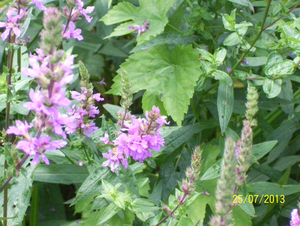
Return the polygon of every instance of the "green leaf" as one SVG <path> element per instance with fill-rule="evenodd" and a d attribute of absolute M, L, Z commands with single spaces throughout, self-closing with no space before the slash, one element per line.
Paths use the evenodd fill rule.
<path fill-rule="evenodd" d="M 261 143 L 253 145 L 252 148 L 253 155 L 256 159 L 257 160 L 261 159 L 262 157 L 271 151 L 273 147 L 277 144 L 277 140 L 272 140 L 274 141 L 268 141 Z"/>
<path fill-rule="evenodd" d="M 228 0 L 231 2 L 241 5 L 246 6 L 250 8 L 250 10 L 254 12 L 254 8 L 250 0 Z"/>
<path fill-rule="evenodd" d="M 139 197 L 139 191 L 137 181 L 133 172 L 130 168 L 125 169 L 124 167 L 120 167 L 120 169 L 116 171 L 116 174 L 117 176 L 123 184 L 127 186 L 127 188 L 131 191 L 138 197 Z"/>
<path fill-rule="evenodd" d="M 243 21 L 239 24 L 236 24 L 235 27 L 236 30 L 239 35 L 243 36 L 245 35 L 247 31 L 249 26 L 253 26 L 253 24 L 249 22 Z"/>
<path fill-rule="evenodd" d="M 134 53 L 140 51 L 149 49 L 155 46 L 160 45 L 166 44 L 174 46 L 181 45 L 188 45 L 194 41 L 197 40 L 197 36 L 183 36 L 179 33 L 169 32 L 168 33 L 164 33 L 159 35 L 155 37 L 149 41 L 143 43 L 137 46 L 130 51 L 130 53 Z"/>
<path fill-rule="evenodd" d="M 273 65 L 274 64 L 281 62 L 283 62 L 283 58 L 282 57 L 278 52 L 274 51 L 275 52 L 270 53 L 265 64 L 266 64 L 265 67 L 267 68 Z"/>
<path fill-rule="evenodd" d="M 220 81 L 224 83 L 229 86 L 232 86 L 233 84 L 233 82 L 230 76 L 226 73 L 222 71 L 218 70 L 214 70 L 212 73 L 212 75 L 215 79 Z"/>
<path fill-rule="evenodd" d="M 300 51 L 300 42 L 299 44 L 300 36 L 300 32 L 293 28 L 287 25 L 283 25 L 285 26 L 282 26 L 283 31 L 286 36 L 288 40 L 288 42 L 291 48 L 295 51 Z"/>
<path fill-rule="evenodd" d="M 101 19 L 106 25 L 109 25 L 127 21 L 131 21 L 131 22 L 123 24 L 117 27 L 112 33 L 109 37 L 119 36 L 133 32 L 128 30 L 128 26 L 134 25 L 143 26 L 145 21 L 150 23 L 149 28 L 147 32 L 143 33 L 137 37 L 138 45 L 145 41 L 150 40 L 151 37 L 155 37 L 163 31 L 165 26 L 168 22 L 168 18 L 166 14 L 170 8 L 176 1 L 176 0 L 157 1 L 153 0 L 139 0 L 141 6 L 137 7 L 128 2 L 122 2 L 115 6 Z"/>
<path fill-rule="evenodd" d="M 259 182 L 255 182 L 250 184 L 249 187 L 249 191 L 252 193 L 254 193 L 260 196 L 265 195 L 279 195 L 279 196 L 283 195 L 285 196 L 293 194 L 300 192 L 300 186 L 298 185 L 280 185 L 276 183 L 266 182 L 261 181 Z"/>
<path fill-rule="evenodd" d="M 200 181 L 202 181 L 214 179 L 219 177 L 220 175 L 221 165 L 221 161 L 219 161 L 217 162 L 208 169 L 200 179 Z"/>
<path fill-rule="evenodd" d="M 204 49 L 196 48 L 196 50 L 200 53 L 201 57 L 202 58 L 203 58 L 208 61 L 213 62 L 214 58 L 214 57 L 211 53 Z"/>
<path fill-rule="evenodd" d="M 234 206 L 232 209 L 233 216 L 235 220 L 235 226 L 252 226 L 252 220 L 251 216 L 246 213 L 240 206 Z"/>
<path fill-rule="evenodd" d="M 222 21 L 225 29 L 232 31 L 235 31 L 236 15 L 236 9 L 234 9 L 231 13 L 230 15 L 226 14 L 222 14 Z"/>
<path fill-rule="evenodd" d="M 222 64 L 227 54 L 227 50 L 224 48 L 221 48 L 217 49 L 214 53 L 214 60 L 220 65 Z"/>
<path fill-rule="evenodd" d="M 75 211 L 76 213 L 82 211 L 87 208 L 87 207 L 94 198 L 94 197 L 100 193 L 101 180 L 104 179 L 108 181 L 112 182 L 115 177 L 116 177 L 115 174 L 111 173 L 109 169 L 101 166 L 93 171 L 86 179 L 83 183 L 79 189 L 75 198 L 72 203 L 72 205 L 76 204 Z"/>
<path fill-rule="evenodd" d="M 233 111 L 234 103 L 234 90 L 233 86 L 230 86 L 222 82 L 220 82 L 218 90 L 217 107 L 218 107 L 219 121 L 221 129 L 221 133 L 224 133 L 227 127 Z"/>
<path fill-rule="evenodd" d="M 121 70 L 125 70 L 128 75 L 132 85 L 132 90 L 134 93 L 145 89 L 156 90 L 156 93 L 163 103 L 165 110 L 178 124 L 180 126 L 186 112 L 187 112 L 190 99 L 193 95 L 194 91 L 194 87 L 201 73 L 199 66 L 199 59 L 198 52 L 192 49 L 192 46 L 184 47 L 186 46 L 177 46 L 171 53 L 166 45 L 161 46 L 156 46 L 148 50 L 138 52 L 131 56 L 129 58 L 126 62 L 121 65 Z M 120 84 L 115 83 L 112 87 L 113 91 L 109 93 L 119 93 Z"/>
<path fill-rule="evenodd" d="M 121 110 L 125 110 L 121 107 L 116 105 L 108 104 L 103 104 L 103 107 L 109 112 L 111 116 L 117 120 L 119 120 L 118 116 L 118 112 Z"/>
<path fill-rule="evenodd" d="M 36 181 L 50 183 L 65 184 L 82 183 L 87 177 L 89 175 L 86 167 L 85 166 L 81 166 L 68 164 L 52 164 L 50 165 L 40 165 L 35 172 L 34 177 L 34 181 Z"/>
<path fill-rule="evenodd" d="M 223 42 L 224 45 L 229 46 L 234 46 L 241 43 L 241 39 L 237 33 L 235 32 L 232 33 L 228 36 L 227 37 Z"/>
<path fill-rule="evenodd" d="M 265 78 L 263 84 L 263 89 L 265 93 L 266 93 L 268 98 L 273 98 L 279 95 L 281 91 L 281 89 L 282 79 L 270 80 L 272 79 Z"/>
<path fill-rule="evenodd" d="M 278 75 L 290 75 L 294 74 L 295 70 L 297 70 L 293 67 L 295 66 L 293 61 L 291 60 L 284 60 L 286 61 L 276 63 L 271 65 L 271 66 L 265 69 L 265 72 L 268 78 L 272 78 Z"/>
<path fill-rule="evenodd" d="M 150 90 L 150 89 L 146 91 L 143 96 L 142 103 L 143 108 L 144 112 L 147 111 L 151 111 L 153 106 L 159 107 L 161 115 L 167 115 L 167 113 L 165 109 L 162 101 L 158 94 L 155 90 Z"/>
<path fill-rule="evenodd" d="M 115 203 L 110 203 L 107 207 L 101 210 L 100 215 L 98 219 L 97 225 L 100 225 L 104 223 L 114 216 L 117 213 L 122 209 L 114 204 Z"/>

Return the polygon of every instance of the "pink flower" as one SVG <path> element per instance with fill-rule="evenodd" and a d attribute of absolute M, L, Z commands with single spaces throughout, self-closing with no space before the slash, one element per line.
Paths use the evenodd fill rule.
<path fill-rule="evenodd" d="M 42 11 L 48 10 L 47 9 L 42 3 L 43 3 L 43 0 L 32 0 L 31 2 L 35 4 L 37 8 L 38 8 Z"/>
<path fill-rule="evenodd" d="M 77 5 L 79 10 L 82 16 L 83 15 L 86 19 L 89 24 L 91 22 L 93 18 L 89 17 L 90 16 L 86 15 L 90 13 L 93 12 L 95 7 L 93 6 L 89 6 L 85 9 L 83 9 L 83 7 L 84 3 L 80 0 L 77 0 Z"/>
<path fill-rule="evenodd" d="M 106 132 L 103 138 L 102 136 L 100 139 L 104 144 L 109 144 L 110 143 L 108 134 Z"/>
<path fill-rule="evenodd" d="M 121 161 L 121 163 L 124 167 L 126 170 L 128 167 L 128 163 L 126 159 L 124 158 L 123 153 L 118 151 L 117 149 L 113 148 L 111 151 L 110 149 L 108 154 L 104 153 L 102 154 L 104 158 L 109 159 L 103 163 L 102 166 L 105 167 L 110 166 L 111 171 L 114 172 L 115 172 L 115 169 L 119 167 L 120 163 Z"/>
<path fill-rule="evenodd" d="M 298 209 L 293 209 L 293 211 L 291 213 L 291 217 L 290 226 L 300 226 L 300 220 L 299 216 Z"/>
<path fill-rule="evenodd" d="M 33 127 L 32 123 L 29 124 L 29 126 L 26 120 L 24 124 L 22 121 L 18 120 L 15 121 L 15 122 L 16 124 L 16 128 L 15 126 L 11 126 L 7 129 L 7 133 L 10 134 L 14 134 L 18 136 L 21 136 L 28 137 L 28 129 Z"/>
<path fill-rule="evenodd" d="M 25 16 L 27 8 L 23 8 L 20 10 L 20 14 L 18 14 L 18 10 L 15 8 L 10 8 L 7 12 L 6 16 L 7 18 L 7 23 L 3 22 L 0 22 L 0 28 L 6 28 L 4 32 L 2 33 L 1 37 L 3 41 L 6 40 L 10 33 L 12 31 L 16 37 L 19 37 L 21 34 L 19 22 Z"/>
<path fill-rule="evenodd" d="M 104 98 L 101 98 L 100 95 L 102 94 L 98 93 L 97 94 L 93 94 L 92 97 L 94 99 L 99 102 L 100 101 L 104 101 Z"/>
<path fill-rule="evenodd" d="M 81 34 L 81 30 L 79 29 L 75 29 L 75 25 L 72 21 L 69 23 L 69 27 L 68 31 L 66 31 L 63 35 L 64 38 L 73 38 L 78 40 L 79 41 L 83 40 L 83 37 L 79 34 Z M 66 26 L 67 25 L 63 25 L 63 30 L 65 30 Z"/>
<path fill-rule="evenodd" d="M 31 89 L 29 93 L 29 96 L 31 100 L 31 102 L 25 102 L 23 106 L 29 110 L 32 110 L 37 112 L 38 113 L 42 113 L 42 112 L 48 115 L 50 115 L 51 114 L 48 109 L 44 106 L 44 101 L 45 97 L 43 96 L 42 92 L 38 90 L 35 93 L 33 89 Z"/>

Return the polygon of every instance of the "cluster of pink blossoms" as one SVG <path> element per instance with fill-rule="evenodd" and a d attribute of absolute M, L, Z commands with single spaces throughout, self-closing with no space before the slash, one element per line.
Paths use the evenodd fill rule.
<path fill-rule="evenodd" d="M 106 144 L 110 144 L 114 145 L 116 147 L 109 150 L 109 154 L 103 153 L 103 156 L 108 160 L 103 163 L 103 167 L 110 166 L 111 172 L 115 172 L 115 169 L 119 167 L 120 163 L 126 168 L 128 167 L 128 163 L 127 159 L 131 156 L 135 161 L 143 162 L 147 158 L 152 156 L 150 149 L 157 151 L 159 151 L 160 147 L 164 146 L 164 140 L 158 130 L 160 128 L 165 124 L 170 124 L 166 122 L 166 116 L 161 116 L 159 108 L 154 106 L 150 112 L 146 111 L 146 118 L 142 119 L 140 118 L 136 119 L 135 116 L 131 116 L 128 112 L 126 115 L 125 118 L 123 131 L 126 130 L 127 132 L 122 132 L 118 133 L 118 137 L 111 144 L 109 138 L 107 132 L 104 137 L 99 139 Z M 124 114 L 125 113 L 121 113 L 118 117 L 123 118 Z"/>
<path fill-rule="evenodd" d="M 81 104 L 82 105 L 76 107 L 75 105 L 70 109 L 69 110 L 69 115 L 74 117 L 75 119 L 76 127 L 79 128 L 80 132 L 83 132 L 83 134 L 89 137 L 91 133 L 98 129 L 98 127 L 96 127 L 94 122 L 89 122 L 88 118 L 96 118 L 94 117 L 100 113 L 100 112 L 97 107 L 93 105 L 94 100 L 98 101 L 105 101 L 103 100 L 105 99 L 100 97 L 100 93 L 94 94 L 92 89 L 89 89 L 85 87 L 81 87 L 81 93 L 79 93 L 75 91 L 70 91 L 73 99 L 78 100 Z M 72 127 L 66 129 L 70 132 L 75 132 Z"/>
<path fill-rule="evenodd" d="M 6 28 L 4 32 L 2 33 L 1 37 L 3 41 L 5 41 L 11 32 L 18 38 L 21 35 L 20 26 L 19 22 L 23 19 L 26 14 L 26 12 L 27 8 L 20 8 L 19 12 L 18 9 L 14 8 L 9 8 L 6 14 L 7 20 L 7 22 L 0 22 L 0 28 Z"/>
<path fill-rule="evenodd" d="M 300 226 L 300 219 L 298 211 L 298 209 L 294 209 L 291 213 L 291 217 L 290 226 Z"/>

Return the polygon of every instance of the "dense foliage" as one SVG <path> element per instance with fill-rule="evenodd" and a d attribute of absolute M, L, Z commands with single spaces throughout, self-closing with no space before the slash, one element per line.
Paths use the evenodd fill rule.
<path fill-rule="evenodd" d="M 300 226 L 298 203 L 300 193 L 299 179 L 300 143 L 299 71 L 300 59 L 300 2 L 292 0 L 202 0 L 6 0 L 0 2 L 0 114 L 0 225 L 9 226 L 28 225 L 32 226 L 117 225 L 209 225 L 214 226 L 283 225 Z"/>

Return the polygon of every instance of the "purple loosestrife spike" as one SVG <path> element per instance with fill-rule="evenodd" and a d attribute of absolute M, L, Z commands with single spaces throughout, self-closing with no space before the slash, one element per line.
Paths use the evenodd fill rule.
<path fill-rule="evenodd" d="M 225 226 L 233 224 L 232 211 L 231 213 L 232 203 L 232 198 L 234 194 L 235 182 L 236 161 L 235 150 L 235 144 L 232 138 L 228 137 L 226 140 L 224 154 L 221 166 L 221 175 L 217 182 L 215 210 L 216 214 L 211 218 L 210 225 L 213 226 L 217 226 L 221 225 Z"/>
<path fill-rule="evenodd" d="M 300 226 L 300 219 L 298 211 L 298 209 L 293 209 L 293 211 L 291 213 L 291 217 L 290 226 Z"/>
<path fill-rule="evenodd" d="M 256 115 L 256 114 L 258 110 L 258 98 L 259 96 L 257 90 L 254 86 L 249 83 L 248 82 L 247 95 L 246 112 L 246 117 L 250 124 L 250 126 L 256 126 L 257 123 L 255 119 L 252 118 Z"/>

